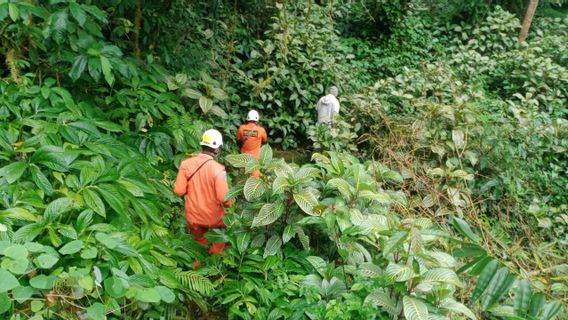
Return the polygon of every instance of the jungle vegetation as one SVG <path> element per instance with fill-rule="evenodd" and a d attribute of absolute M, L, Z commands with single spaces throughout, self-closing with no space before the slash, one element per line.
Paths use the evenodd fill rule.
<path fill-rule="evenodd" d="M 231 0 L 97 0 L 0 0 L 0 318 L 5 319 L 380 319 L 567 319 L 568 297 L 568 2 L 564 0 Z M 231 244 L 222 255 L 209 256 L 185 231 L 182 199 L 171 190 L 180 160 L 198 152 L 201 132 L 211 127 L 221 130 L 226 141 L 219 161 L 227 166 L 234 206 L 226 213 L 226 229 L 209 232 L 208 239 Z M 234 136 L 248 109 L 257 109 L 270 137 L 258 160 L 238 153 Z M 342 110 L 332 130 L 316 126 L 315 104 L 330 84 L 339 86 Z M 261 178 L 239 174 L 261 170 Z M 199 270 L 192 267 L 195 259 L 205 262 Z"/>

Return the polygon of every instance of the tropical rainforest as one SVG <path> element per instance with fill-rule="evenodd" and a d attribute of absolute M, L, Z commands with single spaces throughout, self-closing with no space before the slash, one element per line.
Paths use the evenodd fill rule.
<path fill-rule="evenodd" d="M 568 319 L 568 1 L 562 0 L 89 0 L 0 0 L 0 319 L 401 319 L 416 320 L 471 319 Z M 226 142 L 218 159 L 226 167 L 233 205 L 225 214 L 226 229 L 213 229 L 205 235 L 212 241 L 229 243 L 225 252 L 211 256 L 186 232 L 182 198 L 173 193 L 173 183 L 181 160 L 199 152 L 201 134 L 210 127 L 221 131 Z M 257 159 L 240 154 L 234 136 L 249 109 L 257 109 L 270 138 Z M 331 84 L 339 87 L 340 114 L 333 128 L 316 125 L 316 103 Z M 247 175 L 257 169 L 261 178 Z"/>

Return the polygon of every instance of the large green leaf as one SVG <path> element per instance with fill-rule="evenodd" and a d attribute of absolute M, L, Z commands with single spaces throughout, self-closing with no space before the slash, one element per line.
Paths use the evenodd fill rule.
<path fill-rule="evenodd" d="M 273 193 L 273 195 L 277 195 L 282 193 L 287 189 L 291 187 L 291 185 L 288 181 L 287 177 L 281 176 L 279 176 L 274 179 L 272 187 Z"/>
<path fill-rule="evenodd" d="M 266 184 L 260 179 L 256 177 L 252 176 L 248 178 L 246 182 L 243 190 L 246 200 L 251 201 L 255 200 L 261 197 L 266 190 Z"/>
<path fill-rule="evenodd" d="M 309 236 L 305 234 L 305 233 L 301 226 L 297 225 L 294 226 L 294 231 L 295 231 L 298 238 L 304 249 L 305 250 L 310 250 L 310 247 Z"/>
<path fill-rule="evenodd" d="M 135 294 L 136 299 L 142 302 L 151 303 L 157 303 L 161 300 L 161 296 L 159 292 L 159 291 L 154 288 L 141 288 L 136 291 L 136 296 Z"/>
<path fill-rule="evenodd" d="M 50 23 L 50 28 L 51 34 L 54 40 L 59 44 L 63 43 L 65 35 L 69 27 L 68 22 L 68 14 L 66 10 L 61 10 L 56 12 L 51 16 Z"/>
<path fill-rule="evenodd" d="M 246 232 L 245 232 L 238 234 L 236 238 L 236 247 L 239 253 L 244 253 L 248 247 L 251 239 L 250 233 Z"/>
<path fill-rule="evenodd" d="M 514 308 L 516 316 L 524 318 L 528 311 L 531 299 L 532 294 L 530 284 L 530 280 L 524 279 L 518 283 L 517 289 L 515 297 Z"/>
<path fill-rule="evenodd" d="M 461 234 L 465 237 L 468 238 L 476 243 L 479 242 L 479 238 L 473 231 L 468 223 L 462 219 L 457 217 L 452 217 L 454 226 L 458 231 Z"/>
<path fill-rule="evenodd" d="M 123 179 L 119 179 L 117 182 L 122 186 L 130 193 L 134 196 L 137 197 L 144 197 L 144 191 L 142 188 L 142 186 L 138 186 L 136 181 L 131 181 Z"/>
<path fill-rule="evenodd" d="M 355 189 L 345 180 L 341 178 L 334 178 L 329 180 L 326 186 L 326 188 L 331 188 L 339 190 L 342 195 L 345 199 L 350 200 L 353 196 L 355 193 Z"/>
<path fill-rule="evenodd" d="M 8 183 L 9 184 L 11 184 L 18 180 L 22 175 L 25 171 L 28 166 L 26 162 L 21 161 L 17 161 L 10 164 L 1 168 L 0 171 L 0 177 L 4 177 Z"/>
<path fill-rule="evenodd" d="M 294 200 L 299 207 L 306 213 L 310 215 L 316 215 L 313 211 L 314 207 L 318 205 L 318 201 L 315 194 L 311 191 L 308 189 L 303 189 L 302 191 L 298 193 L 294 193 L 293 196 Z"/>
<path fill-rule="evenodd" d="M 2 281 L 0 281 L 0 293 L 3 293 L 13 289 L 20 286 L 19 282 L 11 273 L 4 269 L 0 268 L 0 279 L 2 279 Z"/>
<path fill-rule="evenodd" d="M 30 280 L 30 284 L 33 288 L 47 290 L 52 289 L 54 285 L 56 278 L 55 276 L 48 276 L 42 274 L 38 275 L 37 275 Z"/>
<path fill-rule="evenodd" d="M 199 99 L 199 105 L 203 113 L 208 113 L 211 109 L 213 105 L 213 101 L 207 97 L 205 96 L 201 96 Z"/>
<path fill-rule="evenodd" d="M 98 253 L 98 249 L 95 247 L 91 247 L 87 248 L 86 247 L 83 251 L 82 249 L 81 255 L 80 255 L 82 259 L 94 259 L 96 258 Z"/>
<path fill-rule="evenodd" d="M 421 276 L 423 282 L 437 282 L 456 285 L 457 286 L 462 286 L 459 279 L 454 271 L 446 268 L 435 268 L 425 272 Z"/>
<path fill-rule="evenodd" d="M 40 168 L 35 165 L 32 164 L 30 167 L 30 171 L 32 179 L 36 185 L 44 191 L 47 195 L 51 195 L 52 193 L 52 186 L 49 180 L 41 170 Z"/>
<path fill-rule="evenodd" d="M 265 203 L 253 220 L 251 227 L 255 227 L 266 226 L 276 221 L 283 213 L 283 209 L 282 205 L 276 205 L 272 203 Z"/>
<path fill-rule="evenodd" d="M 126 294 L 127 290 L 127 289 L 124 284 L 125 281 L 115 276 L 111 276 L 104 280 L 104 288 L 106 293 L 115 298 L 121 298 Z"/>
<path fill-rule="evenodd" d="M 34 262 L 39 268 L 44 269 L 49 269 L 55 265 L 59 260 L 59 258 L 49 253 L 42 253 L 34 259 Z"/>
<path fill-rule="evenodd" d="M 320 173 L 319 169 L 310 166 L 304 165 L 299 170 L 295 172 L 294 177 L 295 180 L 299 183 L 307 183 L 318 177 L 319 173 Z"/>
<path fill-rule="evenodd" d="M 552 319 L 558 314 L 559 314 L 562 309 L 562 304 L 558 301 L 554 301 L 547 304 L 542 311 L 539 320 L 548 320 Z"/>
<path fill-rule="evenodd" d="M 365 277 L 377 278 L 383 275 L 383 268 L 380 267 L 372 263 L 361 263 L 359 266 L 358 273 Z"/>
<path fill-rule="evenodd" d="M 396 282 L 404 282 L 409 280 L 413 278 L 415 275 L 413 270 L 407 266 L 392 263 L 387 266 L 385 273 L 386 276 Z"/>
<path fill-rule="evenodd" d="M 41 164 L 53 170 L 63 172 L 67 171 L 71 163 L 75 160 L 78 155 L 76 152 L 67 151 L 62 148 L 55 146 L 50 145 L 46 146 L 43 146 L 34 153 L 30 159 L 32 163 Z"/>
<path fill-rule="evenodd" d="M 71 14 L 81 27 L 83 27 L 85 23 L 87 18 L 86 13 L 79 4 L 71 2 L 69 6 Z"/>
<path fill-rule="evenodd" d="M 383 256 L 385 257 L 387 256 L 399 248 L 402 244 L 407 238 L 410 232 L 410 230 L 402 230 L 397 232 L 388 239 L 385 244 L 383 250 Z"/>
<path fill-rule="evenodd" d="M 5 210 L 0 211 L 0 217 L 4 216 L 5 217 L 16 220 L 33 221 L 38 221 L 38 217 L 28 210 L 24 208 L 19 207 L 15 207 L 13 208 L 9 208 Z"/>
<path fill-rule="evenodd" d="M 184 88 L 181 92 L 181 96 L 186 97 L 188 97 L 192 99 L 200 99 L 200 98 L 202 95 L 202 93 L 196 90 L 189 88 Z"/>
<path fill-rule="evenodd" d="M 256 161 L 256 160 L 252 155 L 248 154 L 232 154 L 226 156 L 225 159 L 231 165 L 234 167 L 239 168 L 245 168 L 249 162 Z"/>
<path fill-rule="evenodd" d="M 76 208 L 76 203 L 74 199 L 67 197 L 63 197 L 55 200 L 50 203 L 46 208 L 44 212 L 44 218 L 51 220 L 55 219 L 63 214 Z"/>
<path fill-rule="evenodd" d="M 321 257 L 317 256 L 310 256 L 306 258 L 306 259 L 322 277 L 325 277 L 326 267 L 327 269 L 327 263 Z"/>
<path fill-rule="evenodd" d="M 63 255 L 67 255 L 76 253 L 80 251 L 83 247 L 83 241 L 79 240 L 75 240 L 65 244 L 61 249 L 60 247 L 59 252 Z"/>
<path fill-rule="evenodd" d="M 269 256 L 271 256 L 277 253 L 280 249 L 282 245 L 282 241 L 280 236 L 278 235 L 274 235 L 268 239 L 265 248 L 263 256 L 265 258 Z"/>
<path fill-rule="evenodd" d="M 282 234 L 282 238 L 283 244 L 284 244 L 290 241 L 294 235 L 295 234 L 294 227 L 294 226 L 290 224 L 285 227 L 283 232 Z"/>
<path fill-rule="evenodd" d="M 257 171 L 261 169 L 261 165 L 260 162 L 255 160 L 256 161 L 250 161 L 246 164 L 245 169 L 245 173 L 249 174 L 253 172 Z"/>
<path fill-rule="evenodd" d="M 427 306 L 421 301 L 417 299 L 407 296 L 403 296 L 403 307 L 405 318 L 408 320 L 429 320 L 429 315 Z"/>
<path fill-rule="evenodd" d="M 240 195 L 243 191 L 244 187 L 241 185 L 232 185 L 224 198 L 224 201 L 233 200 L 235 200 L 239 194 Z"/>
<path fill-rule="evenodd" d="M 482 294 L 486 289 L 491 281 L 500 263 L 494 259 L 488 263 L 484 268 L 480 276 L 477 281 L 476 286 L 472 294 L 471 299 L 472 302 L 476 301 Z"/>
<path fill-rule="evenodd" d="M 22 242 L 31 241 L 45 230 L 45 225 L 42 223 L 32 223 L 24 226 L 20 228 L 14 233 L 13 237 L 13 241 L 17 243 Z"/>
<path fill-rule="evenodd" d="M 1 251 L 2 254 L 15 260 L 26 260 L 29 253 L 26 247 L 23 245 L 16 244 L 11 246 L 7 248 L 2 252 Z"/>
<path fill-rule="evenodd" d="M 254 248 L 258 248 L 263 247 L 266 239 L 265 235 L 263 233 L 259 233 L 255 238 L 253 238 L 250 244 L 250 247 Z"/>
<path fill-rule="evenodd" d="M 105 205 L 101 198 L 99 196 L 97 192 L 92 189 L 83 189 L 82 195 L 84 200 L 88 207 L 94 211 L 98 214 L 103 217 L 106 217 L 106 210 Z"/>
<path fill-rule="evenodd" d="M 10 260 L 12 259 L 3 261 L 3 266 L 9 270 L 7 271 L 9 271 L 15 275 L 21 275 L 25 274 L 28 270 L 29 262 L 27 259 L 19 260 Z"/>
<path fill-rule="evenodd" d="M 19 17 L 19 8 L 17 4 L 15 3 L 8 3 L 8 9 L 9 15 L 11 20 L 15 22 Z"/>
<path fill-rule="evenodd" d="M 103 74 L 105 79 L 107 83 L 111 86 L 113 85 L 115 79 L 112 70 L 112 66 L 109 59 L 101 54 L 100 59 L 100 63 Z"/>
<path fill-rule="evenodd" d="M 271 147 L 267 144 L 265 144 L 261 149 L 259 154 L 259 158 L 258 160 L 260 164 L 264 165 L 271 161 L 273 157 L 273 152 Z"/>
<path fill-rule="evenodd" d="M 107 319 L 104 305 L 99 302 L 95 302 L 86 309 L 89 320 L 105 320 Z"/>
<path fill-rule="evenodd" d="M 441 303 L 440 307 L 447 310 L 465 315 L 466 316 L 470 319 L 473 320 L 477 320 L 477 319 L 474 313 L 467 307 L 461 303 L 458 302 L 450 298 L 445 300 Z"/>
<path fill-rule="evenodd" d="M 397 316 L 400 312 L 395 301 L 386 293 L 380 289 L 372 292 L 365 298 L 365 303 L 375 305 L 392 316 Z"/>
<path fill-rule="evenodd" d="M 489 284 L 486 292 L 483 298 L 482 303 L 482 310 L 486 310 L 492 305 L 497 302 L 503 293 L 504 289 L 510 286 L 514 280 L 514 276 L 509 274 L 509 271 L 507 267 L 502 267 L 497 271 Z"/>
<path fill-rule="evenodd" d="M 65 89 L 61 87 L 54 87 L 50 90 L 60 96 L 63 100 L 64 105 L 67 109 L 72 110 L 74 109 L 75 103 L 72 96 L 70 92 Z M 67 151 L 63 151 L 64 157 Z M 52 149 L 55 150 L 55 148 Z M 59 149 L 62 150 L 64 149 Z"/>
<path fill-rule="evenodd" d="M 126 203 L 125 205 L 126 200 L 123 196 L 114 185 L 106 184 L 102 184 L 98 186 L 97 185 L 96 190 L 115 211 L 119 213 L 125 213 L 126 209 Z"/>
<path fill-rule="evenodd" d="M 377 202 L 385 205 L 390 203 L 391 199 L 390 195 L 384 192 L 373 192 L 369 190 L 363 190 L 358 193 L 358 197 L 368 200 Z"/>
<path fill-rule="evenodd" d="M 175 301 L 176 296 L 174 292 L 170 289 L 164 286 L 156 286 L 155 288 L 159 293 L 162 301 L 167 303 L 171 303 Z"/>
<path fill-rule="evenodd" d="M 536 318 L 538 314 L 544 307 L 546 299 L 543 293 L 538 292 L 532 295 L 529 307 L 529 316 L 533 318 Z"/>
<path fill-rule="evenodd" d="M 115 249 L 118 245 L 117 241 L 113 238 L 108 235 L 109 234 L 103 233 L 96 233 L 95 236 L 96 239 L 106 247 L 110 249 Z"/>
<path fill-rule="evenodd" d="M 10 309 L 12 305 L 11 300 L 7 293 L 5 291 L 4 293 L 0 293 L 0 314 L 2 314 L 9 310 Z"/>

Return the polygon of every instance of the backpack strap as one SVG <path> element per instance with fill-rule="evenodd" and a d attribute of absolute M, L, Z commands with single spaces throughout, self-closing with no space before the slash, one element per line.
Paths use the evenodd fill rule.
<path fill-rule="evenodd" d="M 205 161 L 194 171 L 194 172 L 187 180 L 188 183 L 198 171 L 208 162 L 214 159 L 209 159 Z"/>

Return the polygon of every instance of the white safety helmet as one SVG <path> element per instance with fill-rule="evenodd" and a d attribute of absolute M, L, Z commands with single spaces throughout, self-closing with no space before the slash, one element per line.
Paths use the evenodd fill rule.
<path fill-rule="evenodd" d="M 259 121 L 259 113 L 255 110 L 250 110 L 247 115 L 246 121 Z"/>
<path fill-rule="evenodd" d="M 215 149 L 217 149 L 223 145 L 223 139 L 221 133 L 217 130 L 213 129 L 209 129 L 204 132 L 201 140 L 200 145 L 209 147 Z"/>

